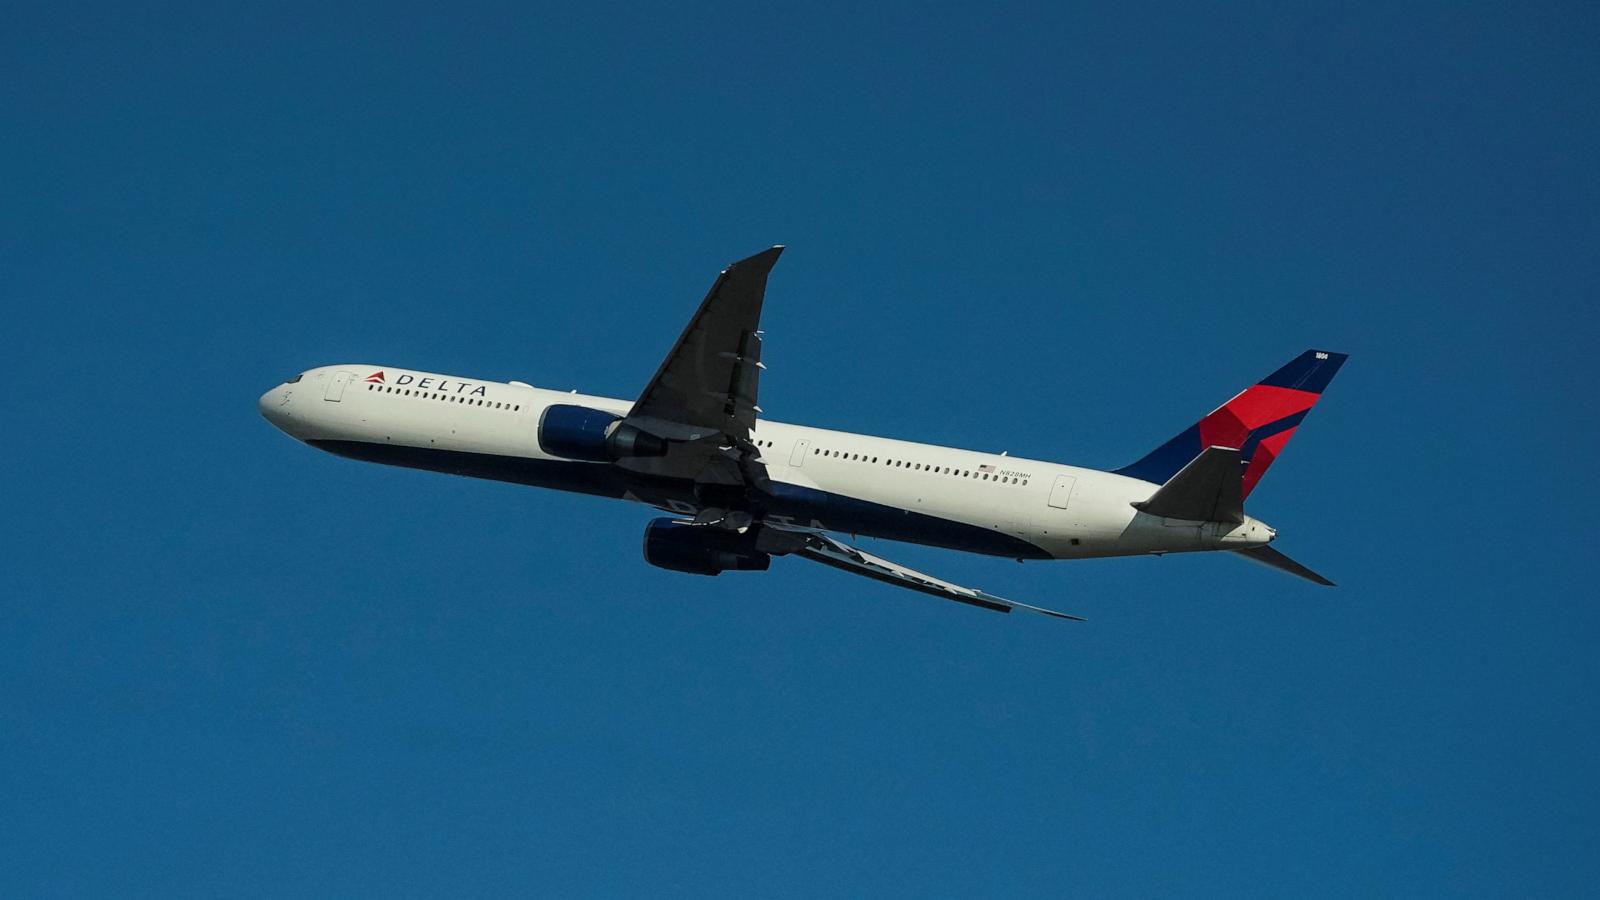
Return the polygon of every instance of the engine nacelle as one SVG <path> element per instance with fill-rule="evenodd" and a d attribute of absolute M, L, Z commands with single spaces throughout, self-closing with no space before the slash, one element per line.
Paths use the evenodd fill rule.
<path fill-rule="evenodd" d="M 694 526 L 663 517 L 650 521 L 645 531 L 643 546 L 645 560 L 655 566 L 681 572 L 706 575 L 716 575 L 728 570 L 757 571 L 769 569 L 770 555 L 756 549 L 754 536 L 707 526 Z"/>
<path fill-rule="evenodd" d="M 626 423 L 616 414 L 577 405 L 557 404 L 548 407 L 541 416 L 537 431 L 540 448 L 547 454 L 566 459 L 594 462 L 609 462 L 624 458 L 665 456 L 667 449 L 666 441 Z"/>

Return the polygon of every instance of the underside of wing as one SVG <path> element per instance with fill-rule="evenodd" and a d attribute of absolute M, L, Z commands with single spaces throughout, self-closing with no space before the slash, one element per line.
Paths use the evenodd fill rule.
<path fill-rule="evenodd" d="M 750 492 L 765 493 L 770 483 L 750 435 L 756 421 L 761 349 L 759 324 L 768 276 L 784 247 L 777 246 L 732 264 L 720 274 L 666 358 L 623 421 L 666 442 L 666 452 L 660 456 L 622 460 L 617 465 L 640 476 L 694 482 L 697 503 L 738 509 L 747 505 Z"/>
<path fill-rule="evenodd" d="M 628 415 L 629 420 L 652 420 L 686 426 L 693 432 L 719 433 L 735 440 L 747 440 L 756 418 L 760 360 L 759 324 L 768 276 L 784 247 L 776 246 L 730 265 L 720 275 Z"/>
<path fill-rule="evenodd" d="M 961 586 L 914 570 L 845 544 L 819 532 L 808 532 L 800 536 L 801 544 L 794 552 L 798 555 L 842 570 L 923 593 L 999 612 L 1009 613 L 1015 608 L 1056 618 L 1083 621 L 1079 617 L 1002 598 L 977 589 Z"/>

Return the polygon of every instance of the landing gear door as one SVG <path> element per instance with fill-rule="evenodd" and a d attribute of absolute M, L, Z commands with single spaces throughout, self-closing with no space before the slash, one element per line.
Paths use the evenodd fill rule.
<path fill-rule="evenodd" d="M 789 464 L 792 467 L 801 467 L 808 452 L 810 444 L 809 439 L 798 439 L 791 453 Z"/>
<path fill-rule="evenodd" d="M 340 402 L 345 388 L 351 380 L 351 374 L 347 372 L 338 372 L 328 381 L 324 397 L 324 401 Z"/>
<path fill-rule="evenodd" d="M 1061 475 L 1056 478 L 1048 500 L 1048 505 L 1055 508 L 1066 509 L 1075 486 L 1075 476 Z"/>

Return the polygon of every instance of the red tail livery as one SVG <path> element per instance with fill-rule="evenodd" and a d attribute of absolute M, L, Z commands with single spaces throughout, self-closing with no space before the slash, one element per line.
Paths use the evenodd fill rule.
<path fill-rule="evenodd" d="M 1162 485 L 1208 447 L 1239 448 L 1243 465 L 1243 494 L 1247 496 L 1285 447 L 1295 430 L 1319 398 L 1349 355 L 1325 351 L 1308 350 L 1258 383 L 1246 389 L 1207 416 L 1138 461 L 1115 472 Z"/>

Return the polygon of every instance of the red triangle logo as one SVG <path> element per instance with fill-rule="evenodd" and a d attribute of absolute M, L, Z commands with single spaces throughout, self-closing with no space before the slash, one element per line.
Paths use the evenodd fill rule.
<path fill-rule="evenodd" d="M 385 373 L 381 370 L 366 377 L 364 382 L 376 383 L 381 384 L 385 383 Z"/>

